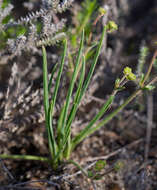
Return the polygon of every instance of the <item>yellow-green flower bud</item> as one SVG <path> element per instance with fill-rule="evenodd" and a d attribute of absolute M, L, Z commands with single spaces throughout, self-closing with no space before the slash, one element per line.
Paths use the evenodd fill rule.
<path fill-rule="evenodd" d="M 129 67 L 125 67 L 123 73 L 126 75 L 130 75 L 128 74 L 132 73 L 132 69 Z"/>
<path fill-rule="evenodd" d="M 103 15 L 107 13 L 107 12 L 104 8 L 100 7 L 98 10 L 101 15 Z"/>
<path fill-rule="evenodd" d="M 118 28 L 117 24 L 113 21 L 109 21 L 107 25 L 107 31 L 110 33 L 118 29 Z"/>
<path fill-rule="evenodd" d="M 125 67 L 123 72 L 125 76 L 128 80 L 136 80 L 136 75 L 132 73 L 132 69 L 129 67 Z"/>

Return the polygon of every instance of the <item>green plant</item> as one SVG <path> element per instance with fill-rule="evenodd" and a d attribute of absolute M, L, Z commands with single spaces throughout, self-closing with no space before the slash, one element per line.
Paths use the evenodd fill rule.
<path fill-rule="evenodd" d="M 78 44 L 80 40 L 79 41 L 82 31 L 84 30 L 85 37 L 84 38 L 84 52 L 85 60 L 87 63 L 88 65 L 89 61 L 88 60 L 92 59 L 93 56 L 95 52 L 95 48 L 97 44 L 97 41 L 93 41 L 92 38 L 92 37 L 94 34 L 96 28 L 95 26 L 95 22 L 96 22 L 105 14 L 105 10 L 102 8 L 100 7 L 99 9 L 98 2 L 95 0 L 86 0 L 80 4 L 82 5 L 77 7 L 79 7 L 77 13 L 75 10 L 73 17 L 73 26 L 68 27 L 67 30 L 67 35 L 70 42 L 70 46 L 68 48 L 68 56 L 69 60 L 68 63 L 69 69 L 68 74 L 71 79 L 72 72 L 74 71 L 75 64 L 75 60 L 74 58 L 77 54 Z M 100 9 L 101 11 L 98 10 Z"/>
<path fill-rule="evenodd" d="M 82 7 L 80 11 L 78 11 L 74 18 L 76 26 L 75 27 L 70 34 L 71 45 L 76 48 L 77 46 L 77 41 L 79 40 L 77 40 L 80 35 L 82 32 L 84 30 L 87 37 L 89 37 L 89 35 L 92 29 L 92 24 L 91 17 L 97 8 L 98 7 L 97 2 L 96 0 L 92 1 L 94 0 L 86 0 L 82 3 Z"/>
<path fill-rule="evenodd" d="M 54 107 L 56 102 L 58 90 L 65 60 L 65 58 L 67 51 L 67 40 L 64 40 L 64 49 L 60 66 L 58 71 L 53 93 L 51 96 L 50 92 L 50 88 L 53 76 L 56 71 L 56 67 L 52 72 L 49 82 L 48 79 L 47 60 L 46 51 L 44 46 L 42 46 L 43 56 L 43 75 L 44 97 L 45 119 L 48 138 L 49 150 L 50 154 L 50 158 L 43 157 L 37 156 L 25 155 L 7 155 L 1 154 L 0 158 L 23 159 L 32 160 L 37 160 L 49 162 L 54 169 L 57 169 L 60 163 L 70 159 L 70 155 L 77 145 L 87 137 L 105 125 L 136 97 L 141 94 L 143 90 L 151 90 L 150 86 L 157 81 L 157 77 L 148 83 L 146 83 L 150 74 L 157 52 L 154 56 L 146 74 L 138 79 L 136 77 L 132 72 L 131 68 L 127 67 L 124 69 L 122 78 L 116 80 L 115 85 L 113 92 L 106 102 L 94 118 L 90 121 L 88 125 L 74 137 L 71 136 L 71 125 L 74 119 L 80 103 L 87 89 L 95 68 L 97 62 L 99 57 L 105 33 L 109 30 L 116 29 L 115 24 L 109 22 L 109 25 L 106 25 L 103 29 L 100 41 L 99 41 L 93 61 L 88 72 L 87 76 L 85 77 L 85 68 L 86 63 L 83 51 L 84 43 L 84 31 L 82 32 L 80 44 L 79 49 L 77 56 L 74 70 L 72 75 L 71 80 L 66 97 L 66 100 L 62 108 L 58 121 L 56 130 L 52 124 Z M 102 118 L 105 113 L 111 105 L 114 100 L 115 96 L 118 91 L 122 90 L 125 84 L 130 80 L 136 82 L 137 86 L 137 90 L 129 97 L 124 101 L 124 103 L 104 118 Z M 76 82 L 77 81 L 78 85 L 72 104 L 71 102 L 72 96 Z"/>

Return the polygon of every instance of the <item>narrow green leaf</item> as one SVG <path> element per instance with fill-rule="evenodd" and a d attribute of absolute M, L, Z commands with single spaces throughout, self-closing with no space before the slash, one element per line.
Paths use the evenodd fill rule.
<path fill-rule="evenodd" d="M 50 91 L 52 84 L 52 80 L 55 72 L 56 72 L 58 64 L 55 64 L 55 65 L 52 70 L 51 73 L 51 74 L 48 85 L 48 90 L 50 93 Z"/>
<path fill-rule="evenodd" d="M 52 160 L 53 158 L 57 153 L 57 150 L 58 148 L 55 140 L 54 131 L 52 124 L 52 114 L 53 110 L 52 112 L 53 108 L 53 104 L 51 103 L 49 107 L 48 118 L 49 133 L 49 134 L 51 138 L 51 142 L 50 143 L 52 147 L 53 151 L 53 154 L 50 156 L 52 156 Z"/>
<path fill-rule="evenodd" d="M 30 155 L 12 155 L 4 154 L 0 154 L 0 158 L 5 159 L 16 159 L 29 160 L 42 161 L 47 162 L 51 162 L 51 160 L 49 158 L 45 157 Z"/>
<path fill-rule="evenodd" d="M 45 115 L 46 113 L 45 117 L 47 118 L 49 106 L 49 102 L 48 87 L 48 78 L 47 63 L 47 58 L 46 51 L 44 46 L 42 46 L 43 56 L 43 80 L 44 94 L 44 103 Z"/>
<path fill-rule="evenodd" d="M 64 138 L 63 140 L 64 136 L 64 132 L 62 127 L 62 123 L 65 110 L 65 102 L 63 106 L 64 107 L 62 107 L 58 121 L 57 128 L 57 141 L 59 146 L 59 150 L 62 146 L 63 142 Z"/>

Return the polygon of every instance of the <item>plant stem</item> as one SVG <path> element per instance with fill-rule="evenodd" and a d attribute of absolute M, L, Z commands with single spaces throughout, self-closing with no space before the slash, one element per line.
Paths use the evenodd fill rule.
<path fill-rule="evenodd" d="M 29 160 L 42 161 L 47 162 L 51 162 L 51 160 L 49 158 L 45 157 L 38 156 L 28 155 L 14 155 L 0 154 L 0 158 L 5 159 L 18 159 Z"/>
<path fill-rule="evenodd" d="M 148 79 L 152 69 L 153 65 L 154 62 L 157 56 L 157 49 L 154 54 L 151 62 L 147 72 L 141 84 L 141 87 L 144 87 L 145 80 L 146 82 L 147 80 Z"/>
<path fill-rule="evenodd" d="M 67 164 L 68 162 L 70 165 L 70 163 L 77 167 L 82 173 L 83 174 L 87 177 L 88 177 L 88 173 L 76 162 L 72 160 L 68 160 Z"/>

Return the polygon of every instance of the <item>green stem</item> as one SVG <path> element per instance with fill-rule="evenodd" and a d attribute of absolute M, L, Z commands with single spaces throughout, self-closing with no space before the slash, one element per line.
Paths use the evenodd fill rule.
<path fill-rule="evenodd" d="M 47 162 L 51 162 L 51 160 L 49 158 L 45 157 L 38 156 L 28 155 L 14 155 L 0 154 L 0 158 L 5 159 L 18 159 L 29 160 L 42 161 Z"/>
<path fill-rule="evenodd" d="M 141 87 L 144 87 L 144 85 L 147 80 L 148 79 L 152 69 L 153 65 L 153 63 L 154 63 L 157 56 L 157 50 L 156 50 L 153 56 L 152 60 L 150 64 L 147 72 L 141 84 Z"/>
<path fill-rule="evenodd" d="M 72 160 L 68 160 L 69 165 L 70 164 L 73 164 L 75 166 L 87 177 L 88 177 L 88 175 L 86 171 L 76 162 Z"/>

